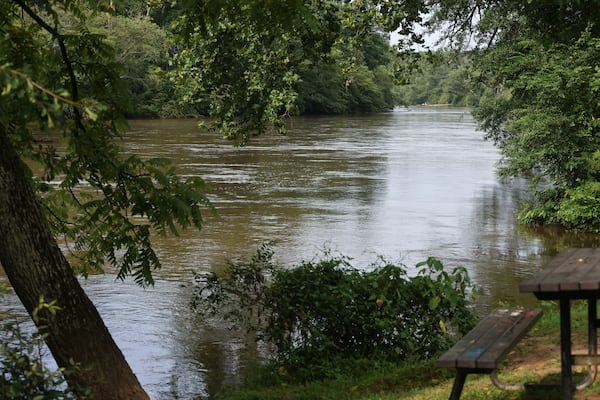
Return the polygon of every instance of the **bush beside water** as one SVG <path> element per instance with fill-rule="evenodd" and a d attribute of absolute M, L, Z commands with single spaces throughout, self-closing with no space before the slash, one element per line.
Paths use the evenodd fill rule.
<path fill-rule="evenodd" d="M 221 317 L 236 327 L 246 329 L 250 337 L 255 337 L 272 351 L 263 378 L 280 382 L 303 382 L 362 375 L 366 369 L 384 369 L 389 365 L 401 365 L 407 362 L 432 358 L 448 348 L 456 338 L 469 330 L 474 324 L 476 318 L 471 307 L 472 287 L 466 270 L 460 266 L 447 271 L 439 260 L 432 257 L 418 264 L 416 274 L 411 276 L 404 265 L 392 264 L 381 258 L 367 269 L 353 267 L 349 258 L 331 255 L 328 251 L 319 261 L 305 261 L 288 269 L 273 262 L 273 243 L 268 243 L 259 247 L 255 255 L 248 261 L 230 261 L 226 270 L 221 273 L 197 274 L 193 307 L 205 317 Z M 0 397 L 8 399 L 73 399 L 78 398 L 66 385 L 63 375 L 75 372 L 77 368 L 50 370 L 43 363 L 43 334 L 25 333 L 8 315 L 0 315 L 2 342 L 0 346 Z M 41 299 L 38 309 L 53 313 L 59 308 Z"/>
<path fill-rule="evenodd" d="M 325 379 L 352 372 L 357 363 L 365 364 L 399 363 L 430 358 L 447 349 L 458 335 L 462 335 L 474 325 L 475 318 L 470 301 L 471 285 L 466 269 L 457 266 L 448 272 L 439 260 L 432 257 L 418 264 L 416 275 L 410 276 L 405 266 L 392 264 L 381 259 L 365 270 L 352 266 L 350 259 L 328 253 L 319 261 L 305 261 L 289 269 L 274 263 L 272 244 L 266 244 L 259 247 L 255 256 L 250 261 L 230 261 L 226 270 L 222 272 L 196 275 L 197 290 L 194 300 L 195 310 L 207 317 L 222 317 L 235 327 L 247 329 L 273 351 L 269 366 L 278 379 L 299 382 Z"/>

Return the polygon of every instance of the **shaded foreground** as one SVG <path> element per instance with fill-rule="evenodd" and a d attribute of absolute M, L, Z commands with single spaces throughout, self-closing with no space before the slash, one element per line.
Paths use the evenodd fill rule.
<path fill-rule="evenodd" d="M 419 363 L 405 365 L 393 370 L 365 371 L 364 376 L 352 378 L 341 377 L 333 381 L 318 382 L 305 385 L 292 385 L 251 388 L 224 394 L 222 398 L 230 400 L 263 399 L 268 400 L 282 399 L 291 400 L 318 399 L 389 400 L 396 399 L 419 400 L 446 400 L 450 393 L 454 377 L 454 371 L 437 368 L 435 359 Z M 557 305 L 551 302 L 542 302 L 541 306 L 545 309 L 544 315 L 528 336 L 522 340 L 508 356 L 498 375 L 507 382 L 524 383 L 560 383 L 560 365 L 559 320 Z M 560 399 L 560 390 L 504 391 L 496 388 L 487 376 L 469 375 L 461 399 L 466 400 L 486 399 L 499 400 L 545 400 Z M 582 353 L 586 350 L 585 321 L 585 308 L 582 303 L 574 306 L 573 321 L 574 325 L 573 344 L 574 353 Z M 587 400 L 600 399 L 600 383 L 598 379 L 592 386 L 575 394 L 574 398 Z M 577 382 L 584 374 L 584 369 L 574 369 L 574 377 Z"/>

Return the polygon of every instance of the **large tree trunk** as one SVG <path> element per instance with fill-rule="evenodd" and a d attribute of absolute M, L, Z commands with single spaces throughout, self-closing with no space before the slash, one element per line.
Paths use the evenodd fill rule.
<path fill-rule="evenodd" d="M 29 313 L 37 306 L 41 295 L 47 301 L 56 300 L 60 309 L 54 316 L 50 315 L 48 321 L 43 321 L 47 344 L 59 366 L 68 368 L 71 359 L 81 365 L 81 373 L 67 378 L 71 387 L 79 386 L 91 389 L 94 400 L 149 399 L 147 395 L 112 338 L 98 312 L 83 290 L 58 246 L 35 195 L 23 164 L 11 143 L 4 126 L 0 123 L 0 261 L 13 288 Z"/>

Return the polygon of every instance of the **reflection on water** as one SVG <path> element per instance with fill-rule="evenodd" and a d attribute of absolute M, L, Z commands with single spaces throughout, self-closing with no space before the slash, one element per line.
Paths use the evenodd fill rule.
<path fill-rule="evenodd" d="M 203 177 L 211 187 L 208 194 L 219 210 L 219 219 L 206 214 L 205 228 L 200 232 L 184 232 L 180 237 L 155 240 L 156 246 L 165 267 L 157 273 L 157 287 L 145 290 L 130 283 L 115 282 L 113 276 L 94 276 L 84 285 L 144 386 L 157 399 L 210 398 L 226 384 L 239 383 L 248 364 L 257 358 L 257 350 L 216 324 L 203 324 L 189 312 L 191 271 L 221 269 L 226 259 L 250 256 L 260 242 L 279 239 L 275 257 L 286 264 L 312 257 L 326 246 L 353 258 L 356 267 L 370 264 L 379 254 L 410 267 L 431 255 L 440 258 L 447 266 L 464 265 L 477 285 L 478 307 L 483 313 L 501 301 L 524 304 L 533 300 L 518 293 L 518 281 L 538 270 L 546 260 L 564 247 L 599 246 L 598 235 L 574 235 L 555 229 L 532 230 L 517 227 L 514 212 L 527 187 L 524 183 L 498 184 L 494 170 L 499 155 L 492 145 L 482 140 L 467 109 L 420 108 L 368 116 L 294 118 L 288 136 L 265 135 L 252 141 L 249 146 L 238 148 L 212 134 L 200 131 L 193 120 L 131 121 L 131 132 L 124 136 L 124 147 L 145 157 L 171 157 L 182 174 Z"/>
<path fill-rule="evenodd" d="M 109 329 L 144 387 L 154 399 L 183 399 L 208 398 L 221 390 L 223 383 L 234 384 L 240 383 L 241 367 L 248 364 L 250 355 L 256 358 L 256 354 L 247 354 L 253 349 L 225 328 L 217 326 L 207 329 L 190 312 L 189 301 L 190 289 L 181 283 L 165 280 L 158 282 L 152 289 L 143 289 L 130 282 L 116 282 L 105 276 L 93 276 L 83 283 L 85 290 L 98 308 Z"/>

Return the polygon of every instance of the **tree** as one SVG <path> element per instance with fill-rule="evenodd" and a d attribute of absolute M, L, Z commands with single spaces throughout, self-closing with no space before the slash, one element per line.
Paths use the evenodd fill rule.
<path fill-rule="evenodd" d="M 184 100 L 208 111 L 215 119 L 213 126 L 227 137 L 245 143 L 252 134 L 263 132 L 270 125 L 282 130 L 286 121 L 283 117 L 293 111 L 296 98 L 294 86 L 298 80 L 297 67 L 302 60 L 312 60 L 328 52 L 339 32 L 338 8 L 330 2 L 304 1 L 212 1 L 193 2 L 189 7 L 175 30 L 180 34 L 182 49 L 175 57 L 178 67 L 177 81 L 185 93 Z"/>
<path fill-rule="evenodd" d="M 506 177 L 523 176 L 531 179 L 533 192 L 532 202 L 519 213 L 521 222 L 540 224 L 557 223 L 565 227 L 600 232 L 600 173 L 598 161 L 600 152 L 600 125 L 597 121 L 600 115 L 598 61 L 600 54 L 600 11 L 595 3 L 581 1 L 537 2 L 503 1 L 482 1 L 469 2 L 439 1 L 437 21 L 450 21 L 454 23 L 449 37 L 464 42 L 474 39 L 482 46 L 478 58 L 479 80 L 487 93 L 474 113 L 487 138 L 494 141 L 502 153 L 501 174 Z"/>
<path fill-rule="evenodd" d="M 419 67 L 412 75 L 407 84 L 397 87 L 402 103 L 406 105 L 423 104 L 450 104 L 456 106 L 472 106 L 477 104 L 480 94 L 476 89 L 481 89 L 481 85 L 473 85 L 474 70 L 473 65 L 473 57 L 469 52 L 439 50 L 421 56 Z"/>
<path fill-rule="evenodd" d="M 296 103 L 301 114 L 335 114 L 365 112 L 380 112 L 392 109 L 397 102 L 393 94 L 392 53 L 387 37 L 380 32 L 374 32 L 366 36 L 360 52 L 348 44 L 338 43 L 332 47 L 331 56 L 322 60 L 302 62 L 298 69 L 299 81 L 296 86 L 297 94 Z M 345 61 L 353 57 L 353 65 L 344 69 L 343 65 Z"/>
<path fill-rule="evenodd" d="M 127 89 L 127 95 L 131 104 L 131 110 L 127 111 L 127 116 L 156 116 L 163 113 L 163 107 L 167 106 L 169 102 L 169 87 L 164 87 L 169 81 L 163 78 L 164 83 L 151 78 L 167 66 L 168 42 L 167 32 L 151 21 L 149 17 L 128 17 L 116 15 L 111 18 L 111 29 L 107 28 L 103 18 L 98 17 L 93 22 L 98 25 L 94 30 L 105 35 L 109 44 L 115 49 L 115 60 L 122 66 L 121 77 Z"/>
<path fill-rule="evenodd" d="M 57 305 L 57 312 L 40 315 L 45 325 L 38 326 L 60 368 L 78 364 L 80 372 L 66 377 L 70 386 L 88 388 L 95 399 L 141 399 L 148 398 L 95 309 L 77 281 L 73 269 L 86 274 L 112 265 L 121 279 L 131 275 L 140 285 L 153 284 L 152 271 L 161 265 L 150 243 L 151 234 L 175 234 L 182 228 L 203 226 L 202 209 L 213 210 L 204 194 L 205 186 L 199 177 L 180 179 L 167 159 L 144 160 L 121 154 L 115 141 L 127 126 L 122 114 L 127 102 L 114 52 L 104 36 L 91 32 L 86 23 L 99 12 L 111 19 L 119 1 L 53 0 L 40 1 L 8 0 L 0 3 L 0 190 L 0 261 L 15 291 L 30 315 L 41 299 Z M 282 126 L 280 116 L 291 108 L 296 64 L 304 59 L 319 59 L 339 36 L 340 15 L 352 16 L 347 21 L 359 21 L 380 6 L 379 1 L 341 5 L 334 2 L 261 0 L 253 2 L 233 1 L 186 1 L 187 10 L 178 26 L 187 46 L 178 55 L 184 78 L 188 78 L 190 100 L 208 99 L 222 130 L 243 140 L 255 132 L 264 130 L 266 121 Z M 392 24 L 408 24 L 417 9 L 408 7 L 395 10 L 404 16 Z M 39 139 L 42 134 L 63 142 L 60 150 Z M 56 239 L 64 240 L 63 248 L 79 261 L 71 266 Z M 35 173 L 31 165 L 38 165 L 42 173 Z"/>
<path fill-rule="evenodd" d="M 192 225 L 200 228 L 202 221 L 200 209 L 210 204 L 202 194 L 203 182 L 198 178 L 183 181 L 175 175 L 174 168 L 165 160 L 143 161 L 134 156 L 122 157 L 114 140 L 125 123 L 122 116 L 123 96 L 112 51 L 101 36 L 90 33 L 85 25 L 90 11 L 96 4 L 58 0 L 33 3 L 16 0 L 0 4 L 0 97 L 0 261 L 13 288 L 30 315 L 41 298 L 57 304 L 59 311 L 41 316 L 45 323 L 39 327 L 59 367 L 68 367 L 73 363 L 80 365 L 80 372 L 66 377 L 73 388 L 89 388 L 95 399 L 143 399 L 147 396 L 116 345 L 97 311 L 80 286 L 56 239 L 62 237 L 70 243 L 84 273 L 104 267 L 106 261 L 116 267 L 119 278 L 131 275 L 141 284 L 152 284 L 152 270 L 161 266 L 150 244 L 150 231 L 162 234 Z M 65 143 L 63 153 L 36 140 L 40 133 L 60 137 Z M 43 165 L 44 175 L 35 176 L 25 160 Z M 62 183 L 56 187 L 47 183 L 58 178 Z"/>
<path fill-rule="evenodd" d="M 165 27 L 161 27 L 150 17 L 145 14 L 146 7 L 151 3 L 143 2 L 137 2 L 129 5 L 130 8 L 110 17 L 110 28 L 108 25 L 105 16 L 99 15 L 88 21 L 87 25 L 91 31 L 106 36 L 107 43 L 115 50 L 115 61 L 121 65 L 121 79 L 125 85 L 130 106 L 126 113 L 127 118 L 144 117 L 154 117 L 169 118 L 194 113 L 194 109 L 186 109 L 178 102 L 174 84 L 168 78 L 170 60 L 169 55 L 174 45 L 170 31 Z"/>
<path fill-rule="evenodd" d="M 236 0 L 220 1 L 214 0 L 190 1 L 176 28 L 182 49 L 175 56 L 178 69 L 175 79 L 184 93 L 184 100 L 208 111 L 215 120 L 211 125 L 214 129 L 243 144 L 253 135 L 272 128 L 284 133 L 286 117 L 297 113 L 297 92 L 301 73 L 320 66 L 335 57 L 331 53 L 333 48 L 343 49 L 344 56 L 336 59 L 337 66 L 327 69 L 326 74 L 334 78 L 340 70 L 344 84 L 348 78 L 366 78 L 361 84 L 362 89 L 370 91 L 366 96 L 367 102 L 374 103 L 372 75 L 364 73 L 362 45 L 372 39 L 373 32 L 399 30 L 406 38 L 406 44 L 420 40 L 413 25 L 421 19 L 421 12 L 425 10 L 424 1 L 393 2 L 378 0 L 351 2 L 308 0 L 260 0 L 250 1 Z M 349 109 L 380 108 L 381 104 L 362 104 L 358 102 Z M 340 102 L 326 103 L 325 108 L 337 110 Z M 339 91 L 327 86 L 327 92 L 339 95 Z M 378 62 L 367 54 L 367 61 Z M 377 43 L 373 40 L 371 47 L 376 49 Z"/>

